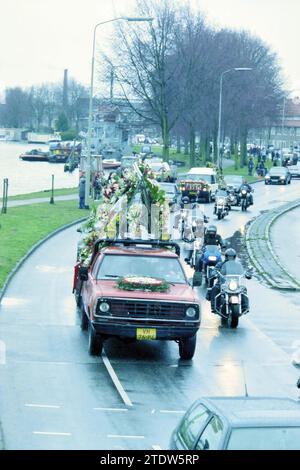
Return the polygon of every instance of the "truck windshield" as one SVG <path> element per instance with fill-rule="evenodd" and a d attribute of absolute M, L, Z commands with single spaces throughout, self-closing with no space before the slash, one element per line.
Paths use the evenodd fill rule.
<path fill-rule="evenodd" d="M 186 279 L 181 265 L 178 259 L 174 258 L 153 256 L 121 255 L 105 255 L 97 273 L 97 279 L 100 280 L 116 279 L 120 277 L 131 275 L 132 276 L 142 276 L 163 279 L 171 283 L 186 283 Z"/>
<path fill-rule="evenodd" d="M 196 181 L 194 182 L 200 181 L 204 181 L 210 183 L 212 182 L 212 178 L 211 175 L 201 174 L 187 174 L 186 176 L 186 180 L 191 181 Z"/>

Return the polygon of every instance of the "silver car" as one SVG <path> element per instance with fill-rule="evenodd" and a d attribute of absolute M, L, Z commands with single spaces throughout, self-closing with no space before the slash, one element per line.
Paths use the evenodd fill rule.
<path fill-rule="evenodd" d="M 300 403 L 291 399 L 266 397 L 267 398 L 231 397 L 215 397 L 197 400 L 184 415 L 171 437 L 170 449 L 175 450 L 300 450 Z"/>

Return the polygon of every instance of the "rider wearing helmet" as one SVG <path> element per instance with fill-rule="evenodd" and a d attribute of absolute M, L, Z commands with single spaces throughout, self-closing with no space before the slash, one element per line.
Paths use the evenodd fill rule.
<path fill-rule="evenodd" d="M 223 242 L 222 237 L 218 234 L 217 233 L 217 227 L 214 225 L 209 225 L 205 232 L 204 239 L 204 245 L 218 245 L 223 246 Z"/>
<path fill-rule="evenodd" d="M 220 274 L 224 276 L 237 273 L 240 273 L 244 271 L 244 269 L 239 261 L 235 260 L 237 255 L 236 252 L 233 248 L 228 248 L 225 252 L 225 260 L 221 263 L 219 263 L 216 267 Z M 211 304 L 211 308 L 212 312 L 215 312 L 215 308 L 216 302 L 219 303 L 221 299 L 219 295 L 221 290 L 222 277 L 218 277 L 218 280 L 211 290 L 210 296 Z M 242 303 L 247 308 L 248 300 L 246 296 L 242 296 Z"/>
<path fill-rule="evenodd" d="M 217 227 L 214 225 L 209 225 L 205 231 L 204 239 L 203 243 L 202 252 L 200 257 L 198 261 L 198 265 L 196 266 L 196 270 L 200 272 L 202 271 L 203 265 L 203 260 L 205 248 L 207 246 L 214 245 L 222 247 L 224 246 L 224 243 L 221 236 L 217 233 Z"/>
<path fill-rule="evenodd" d="M 253 205 L 253 194 L 252 196 L 253 189 L 249 183 L 248 183 L 246 178 L 243 178 L 243 181 L 238 191 L 238 195 L 240 193 L 242 189 L 246 189 L 247 192 L 249 196 L 249 201 L 250 205 Z"/>

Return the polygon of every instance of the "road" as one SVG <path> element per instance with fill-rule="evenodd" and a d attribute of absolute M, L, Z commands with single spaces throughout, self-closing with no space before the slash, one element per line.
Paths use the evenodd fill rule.
<path fill-rule="evenodd" d="M 296 340 L 300 339 L 299 293 L 283 294 L 265 287 L 259 280 L 253 279 L 247 283 L 251 305 L 251 313 L 241 320 L 237 330 L 221 328 L 219 318 L 213 315 L 201 289 L 203 320 L 198 336 L 196 353 L 192 361 L 179 361 L 177 344 L 172 342 L 146 342 L 126 344 L 113 339 L 105 343 L 105 357 L 91 358 L 87 351 L 87 334 L 80 330 L 72 292 L 72 274 L 78 235 L 74 227 L 57 235 L 39 248 L 24 264 L 11 282 L 0 307 L 0 347 L 6 347 L 6 358 L 0 361 L 0 416 L 6 449 L 166 449 L 173 429 L 187 407 L 198 397 L 225 395 L 239 396 L 247 394 L 298 397 L 298 392 L 295 386 L 300 371 L 291 365 L 291 358 Z M 300 196 L 300 182 L 294 181 L 287 187 L 255 185 L 255 204 L 246 214 L 234 208 L 228 217 L 216 223 L 222 235 L 228 237 L 245 226 L 246 222 L 263 210 L 277 206 Z M 212 206 L 205 205 L 206 212 L 213 224 Z M 294 226 L 290 225 L 290 232 L 293 237 Z"/>

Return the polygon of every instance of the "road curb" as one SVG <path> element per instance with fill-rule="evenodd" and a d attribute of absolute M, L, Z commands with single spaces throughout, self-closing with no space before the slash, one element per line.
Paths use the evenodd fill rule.
<path fill-rule="evenodd" d="M 300 199 L 281 206 L 281 208 L 269 211 L 252 220 L 247 227 L 245 238 L 248 254 L 258 274 L 263 277 L 270 286 L 275 289 L 281 290 L 296 291 L 300 291 L 300 284 L 282 263 L 273 248 L 271 241 L 271 228 L 277 219 L 286 213 L 300 206 Z M 266 224 L 264 228 L 263 237 L 252 237 L 252 230 L 254 231 L 257 224 L 263 227 L 265 221 L 268 217 L 270 219 Z M 276 268 L 275 270 L 268 268 L 260 263 L 259 259 L 267 260 Z M 255 252 L 255 248 L 262 255 L 258 258 Z M 278 279 L 283 281 L 283 283 L 278 282 Z M 276 270 L 277 269 L 277 279 L 276 276 Z M 268 256 L 265 255 L 267 251 Z"/>
<path fill-rule="evenodd" d="M 7 288 L 10 282 L 14 276 L 18 271 L 24 263 L 32 254 L 35 251 L 44 243 L 59 233 L 73 226 L 86 220 L 88 217 L 83 217 L 60 227 L 54 231 L 50 233 L 45 237 L 40 240 L 30 248 L 28 252 L 20 259 L 12 270 L 9 274 L 0 292 L 0 304 Z M 1 433 L 0 435 L 0 449 L 1 447 Z"/>

